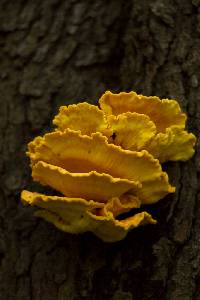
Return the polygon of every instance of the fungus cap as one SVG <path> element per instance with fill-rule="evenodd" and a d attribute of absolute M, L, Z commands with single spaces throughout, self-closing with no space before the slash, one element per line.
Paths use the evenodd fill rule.
<path fill-rule="evenodd" d="M 45 135 L 42 140 L 40 138 L 40 144 L 32 142 L 28 154 L 30 157 L 33 165 L 38 161 L 43 161 L 62 168 L 73 173 L 87 173 L 93 171 L 108 174 L 115 178 L 127 179 L 131 181 L 139 181 L 142 185 L 143 193 L 140 195 L 145 195 L 145 199 L 141 198 L 141 201 L 146 200 L 147 196 L 149 202 L 155 202 L 161 199 L 157 197 L 163 197 L 171 187 L 167 176 L 163 176 L 164 173 L 158 160 L 153 158 L 154 157 L 145 150 L 139 152 L 135 151 L 123 150 L 121 147 L 108 143 L 107 139 L 99 133 L 92 134 L 90 137 L 68 129 L 63 132 L 55 132 Z M 151 189 L 150 187 L 149 180 L 151 184 Z M 162 177 L 162 182 L 160 179 Z"/>
<path fill-rule="evenodd" d="M 134 150 L 138 151 L 144 149 L 146 144 L 155 136 L 156 132 L 156 128 L 155 124 L 151 121 L 149 117 L 143 114 L 127 112 L 121 114 L 117 116 L 111 115 L 108 116 L 108 122 L 113 132 L 113 138 L 109 140 L 115 144 L 120 146 L 124 149 L 130 150 Z"/>
<path fill-rule="evenodd" d="M 108 116 L 108 120 L 110 120 L 112 129 L 115 133 L 115 139 L 113 143 L 119 144 L 122 148 L 132 150 L 138 150 L 145 149 L 161 162 L 169 160 L 175 161 L 180 160 L 184 161 L 189 159 L 193 156 L 196 139 L 194 135 L 184 130 L 186 119 L 186 115 L 182 113 L 178 102 L 174 100 L 164 99 L 160 99 L 157 97 L 138 95 L 135 92 L 114 94 L 108 91 L 100 98 L 99 102 L 101 107 Z M 134 131 L 139 135 L 140 133 L 140 139 L 136 138 L 136 142 L 134 143 L 134 137 L 135 135 L 130 117 L 124 120 L 124 114 L 130 114 L 130 112 L 139 114 L 141 119 L 144 114 L 150 118 L 150 122 L 155 125 L 154 131 L 150 123 L 148 129 L 145 129 L 145 120 L 140 120 L 144 128 L 143 135 L 140 129 Z M 150 127 L 152 130 L 152 135 L 150 132 Z"/>
<path fill-rule="evenodd" d="M 165 132 L 166 128 L 170 127 L 172 125 L 177 125 L 184 129 L 187 115 L 183 114 L 177 101 L 173 100 L 166 99 L 162 99 L 162 100 L 155 96 L 147 96 L 139 95 L 134 92 L 122 92 L 118 94 L 114 94 L 110 91 L 106 91 L 102 96 L 99 101 L 100 107 L 106 114 L 110 114 L 117 115 L 127 112 L 134 112 L 147 115 L 153 121 L 156 126 L 158 132 Z"/>
<path fill-rule="evenodd" d="M 177 126 L 172 126 L 169 128 L 167 128 L 165 133 L 159 133 L 151 140 L 149 144 L 146 145 L 146 149 L 156 158 L 158 158 L 161 163 L 162 163 L 169 160 L 176 161 L 178 160 L 185 161 L 189 159 L 193 156 L 195 151 L 194 148 L 196 142 L 196 138 L 193 134 L 186 131 Z"/>
<path fill-rule="evenodd" d="M 133 194 L 137 193 L 141 186 L 138 182 L 131 181 L 127 179 L 115 178 L 108 174 L 99 173 L 95 171 L 92 171 L 88 173 L 72 173 L 60 167 L 59 167 L 40 161 L 33 166 L 32 175 L 33 179 L 40 182 L 41 184 L 49 186 L 60 192 L 66 196 L 71 197 L 79 197 L 88 200 L 92 199 L 101 202 L 105 202 L 109 199 L 113 197 L 119 197 L 125 193 L 129 193 L 130 189 Z"/>
<path fill-rule="evenodd" d="M 35 215 L 44 219 L 49 222 L 54 224 L 58 228 L 63 231 L 71 233 L 82 233 L 88 231 L 92 232 L 103 240 L 109 242 L 114 242 L 123 239 L 131 229 L 143 225 L 150 223 L 155 225 L 156 221 L 151 216 L 151 215 L 145 212 L 139 213 L 122 221 L 116 220 L 110 211 L 105 215 L 95 215 L 91 210 L 95 208 L 101 208 L 103 204 L 85 200 L 80 198 L 72 198 L 53 196 L 47 196 L 42 194 L 23 191 L 21 196 L 23 202 L 32 205 L 36 205 L 43 209 L 36 211 Z"/>
<path fill-rule="evenodd" d="M 58 115 L 55 116 L 53 123 L 57 126 L 59 130 L 63 131 L 68 128 L 76 131 L 80 131 L 84 135 L 90 135 L 96 132 L 101 132 L 105 135 L 112 135 L 112 131 L 108 127 L 107 119 L 103 111 L 98 108 L 98 107 L 85 102 L 83 103 L 75 104 L 67 106 L 62 106 L 60 107 Z"/>
<path fill-rule="evenodd" d="M 118 146 L 111 144 L 109 144 L 106 137 L 99 133 L 95 133 L 90 136 L 82 135 L 79 132 L 67 129 L 63 132 L 58 131 L 47 134 L 45 134 L 42 140 L 40 139 L 39 144 L 36 138 L 36 146 L 32 141 L 28 154 L 30 157 L 33 164 L 40 160 L 55 165 L 59 166 L 71 172 L 89 172 L 94 170 L 100 173 L 107 173 L 118 178 L 125 178 L 142 182 L 151 179 L 161 173 L 162 169 L 159 161 L 145 150 L 141 151 L 133 151 L 125 150 Z"/>

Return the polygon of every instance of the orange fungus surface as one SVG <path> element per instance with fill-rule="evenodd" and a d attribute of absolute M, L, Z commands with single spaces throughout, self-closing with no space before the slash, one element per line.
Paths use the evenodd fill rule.
<path fill-rule="evenodd" d="M 176 100 L 163 99 L 153 96 L 138 95 L 134 92 L 114 94 L 108 90 L 99 100 L 99 108 L 86 102 L 61 107 L 53 122 L 56 127 L 53 132 L 37 137 L 29 143 L 27 154 L 30 158 L 33 180 L 38 182 L 55 190 L 55 195 L 48 195 L 24 190 L 21 194 L 21 199 L 24 204 L 37 206 L 36 216 L 40 217 L 54 224 L 58 229 L 70 233 L 77 234 L 89 231 L 93 233 L 104 241 L 113 242 L 123 239 L 132 228 L 147 224 L 156 224 L 156 220 L 147 212 L 142 209 L 143 205 L 152 204 L 164 198 L 167 194 L 175 192 L 175 188 L 170 183 L 167 173 L 163 171 L 161 163 L 169 160 L 174 161 L 180 160 L 185 161 L 193 156 L 196 139 L 194 135 L 185 130 L 186 117 Z"/>

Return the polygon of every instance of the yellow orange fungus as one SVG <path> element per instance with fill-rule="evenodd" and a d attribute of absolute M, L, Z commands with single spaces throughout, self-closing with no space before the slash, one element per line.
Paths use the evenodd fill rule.
<path fill-rule="evenodd" d="M 151 121 L 149 117 L 143 114 L 133 113 L 127 112 L 121 114 L 117 116 L 112 115 L 108 116 L 108 121 L 113 131 L 113 135 L 111 141 L 113 143 L 120 146 L 124 149 L 135 150 L 139 150 L 144 149 L 146 144 L 152 139 L 156 133 L 156 128 L 155 124 Z"/>
<path fill-rule="evenodd" d="M 32 193 L 27 191 L 23 191 L 21 196 L 22 200 L 25 204 L 36 205 L 41 208 L 45 209 L 54 214 L 59 218 L 64 221 L 65 221 L 65 225 L 71 233 L 78 233 L 83 232 L 88 230 L 90 225 L 91 217 L 92 216 L 88 215 L 88 211 L 93 209 L 102 208 L 103 204 L 89 200 L 90 201 L 80 198 L 76 198 L 53 196 L 49 196 L 37 193 Z"/>
<path fill-rule="evenodd" d="M 81 233 L 87 231 L 93 232 L 103 240 L 108 242 L 112 242 L 120 240 L 126 236 L 129 230 L 143 224 L 155 224 L 156 222 L 151 216 L 151 215 L 145 212 L 139 213 L 122 221 L 116 220 L 110 211 L 103 215 L 95 215 L 92 210 L 103 207 L 101 203 L 97 203 L 92 200 L 88 201 L 81 198 L 73 198 L 53 196 L 47 196 L 42 194 L 23 191 L 21 196 L 22 200 L 25 204 L 35 205 L 41 208 L 43 208 L 35 213 L 36 216 L 41 217 L 54 224 L 57 228 L 70 233 Z"/>
<path fill-rule="evenodd" d="M 165 99 L 161 100 L 155 96 L 147 96 L 139 95 L 134 92 L 127 93 L 123 92 L 118 94 L 114 94 L 108 91 L 100 98 L 99 103 L 101 108 L 105 113 L 109 114 L 118 115 L 127 112 L 135 112 L 140 114 L 144 114 L 150 117 L 151 121 L 153 121 L 156 126 L 158 132 L 164 132 L 166 128 L 172 125 L 177 125 L 183 128 L 185 127 L 186 115 L 182 113 L 179 105 L 177 101 L 173 100 Z"/>
<path fill-rule="evenodd" d="M 88 173 L 71 173 L 64 169 L 53 165 L 48 164 L 44 162 L 40 161 L 33 166 L 32 177 L 36 180 L 40 182 L 45 185 L 48 185 L 60 192 L 66 196 L 73 197 L 79 197 L 84 198 L 88 200 L 92 199 L 97 201 L 104 202 L 108 201 L 111 197 L 118 197 L 130 191 L 135 194 L 139 188 L 139 183 L 136 183 L 127 179 L 114 178 L 108 174 L 98 173 L 96 171 L 92 171 Z"/>
<path fill-rule="evenodd" d="M 156 158 L 158 158 L 161 163 L 169 160 L 176 161 L 178 160 L 185 161 L 189 159 L 193 156 L 194 152 L 194 147 L 196 142 L 196 138 L 193 134 L 186 131 L 177 126 L 172 126 L 169 128 L 167 128 L 165 133 L 159 133 L 151 140 L 149 144 L 146 145 L 146 149 Z"/>
<path fill-rule="evenodd" d="M 151 181 L 152 187 L 151 191 L 148 197 L 148 201 L 154 202 L 166 195 L 166 192 L 170 187 L 167 176 L 165 176 L 161 186 L 157 186 L 160 181 L 160 176 L 163 176 L 162 168 L 158 160 L 153 158 L 154 157 L 145 150 L 139 152 L 135 151 L 123 150 L 121 147 L 108 143 L 107 139 L 99 133 L 92 134 L 91 137 L 85 135 L 83 136 L 78 132 L 67 129 L 63 132 L 58 131 L 46 134 L 39 144 L 36 138 L 37 144 L 34 148 L 33 141 L 28 153 L 31 159 L 33 164 L 38 161 L 43 161 L 63 168 L 72 173 L 84 173 L 94 171 L 101 173 L 106 173 L 116 178 L 128 179 L 132 181 L 140 181 L 143 185 L 142 189 L 145 196 L 145 202 L 149 187 L 147 192 L 143 183 L 148 183 L 149 179 Z M 159 195 L 160 198 L 157 198 L 157 190 L 162 191 L 162 185 L 163 187 L 163 194 Z"/>
<path fill-rule="evenodd" d="M 54 118 L 53 123 L 57 126 L 59 130 L 63 131 L 68 128 L 74 130 L 80 131 L 83 135 L 90 135 L 96 132 L 101 132 L 106 135 L 112 134 L 111 129 L 108 129 L 108 123 L 105 115 L 102 110 L 101 110 L 96 106 L 83 102 L 85 103 L 80 103 L 76 105 L 75 104 L 67 106 L 61 106 L 59 110 L 59 114 Z"/>
<path fill-rule="evenodd" d="M 99 212 L 100 215 L 106 215 L 110 212 L 112 212 L 113 216 L 115 217 L 123 213 L 130 211 L 130 209 L 137 208 L 139 208 L 141 204 L 141 202 L 139 199 L 139 198 L 129 194 L 126 194 L 120 197 L 121 198 L 114 197 L 110 199 L 109 200 Z"/>
<path fill-rule="evenodd" d="M 30 157 L 33 179 L 58 191 L 64 196 L 54 196 L 22 191 L 21 198 L 23 203 L 39 207 L 35 215 L 44 219 L 63 231 L 76 234 L 88 231 L 92 232 L 104 241 L 113 242 L 123 239 L 130 230 L 141 225 L 157 223 L 150 214 L 142 210 L 143 205 L 155 203 L 170 193 L 175 193 L 175 187 L 170 185 L 167 173 L 162 170 L 161 163 L 170 160 L 186 160 L 193 156 L 196 137 L 185 130 L 186 115 L 182 112 L 177 101 L 150 96 L 137 95 L 135 92 L 114 94 L 107 91 L 99 100 L 100 108 L 84 102 L 76 105 L 62 106 L 53 121 L 57 127 L 55 131 L 36 138 L 29 143 L 27 155 Z M 140 213 L 135 213 L 136 209 L 140 209 Z"/>
<path fill-rule="evenodd" d="M 135 92 L 114 94 L 108 91 L 100 98 L 99 102 L 100 106 L 105 113 L 108 114 L 108 120 L 110 120 L 112 129 L 115 133 L 115 139 L 112 143 L 119 144 L 123 149 L 138 150 L 145 149 L 161 162 L 164 162 L 168 160 L 182 160 L 184 161 L 190 159 L 194 153 L 194 147 L 196 140 L 195 136 L 184 131 L 186 119 L 186 115 L 181 110 L 178 101 L 166 99 L 162 99 L 162 100 L 155 96 L 145 96 L 136 94 Z M 131 115 L 130 112 L 139 114 L 141 119 L 143 115 L 150 117 L 150 123 L 147 131 L 147 119 L 141 120 L 142 125 L 141 126 L 135 130 L 139 136 L 136 136 L 137 142 L 133 143 L 135 134 L 133 128 L 136 124 L 133 125 L 132 117 L 125 117 L 126 114 Z M 145 133 L 142 134 L 142 126 L 143 126 Z"/>
<path fill-rule="evenodd" d="M 108 143 L 105 137 L 98 133 L 92 134 L 91 137 L 82 135 L 75 131 L 67 130 L 64 132 L 54 132 L 45 135 L 40 145 L 37 144 L 33 153 L 29 150 L 29 154 L 32 161 L 34 163 L 40 160 L 62 167 L 71 172 L 88 172 L 94 170 L 100 173 L 104 172 L 116 177 L 142 181 L 154 178 L 163 171 L 157 159 L 153 159 L 155 158 L 145 150 L 139 152 L 124 150 L 121 147 Z"/>

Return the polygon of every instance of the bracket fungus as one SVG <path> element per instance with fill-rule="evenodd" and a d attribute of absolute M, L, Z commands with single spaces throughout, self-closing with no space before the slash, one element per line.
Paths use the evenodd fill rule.
<path fill-rule="evenodd" d="M 184 161 L 189 159 L 193 156 L 196 139 L 194 135 L 184 130 L 186 121 L 186 116 L 182 111 L 177 101 L 166 99 L 162 99 L 162 100 L 155 96 L 147 96 L 139 95 L 134 92 L 126 93 L 125 91 L 118 94 L 114 94 L 108 91 L 100 98 L 99 103 L 101 108 L 105 114 L 113 116 L 109 118 L 111 127 L 114 119 L 115 129 L 115 134 L 119 138 L 113 141 L 114 144 L 116 140 L 118 144 L 126 149 L 135 150 L 145 149 L 162 163 L 169 160 L 175 161 L 180 160 Z M 150 137 L 143 141 L 144 137 L 142 134 L 142 144 L 135 143 L 133 138 L 127 140 L 127 135 L 131 136 L 131 131 L 134 136 L 135 127 L 132 128 L 132 119 L 125 114 L 132 115 L 132 118 L 139 118 L 134 113 L 140 114 L 141 121 L 144 127 L 148 126 L 142 120 L 142 115 L 148 116 L 155 126 L 154 128 L 149 124 L 149 130 L 152 129 L 148 135 Z M 127 116 L 126 123 L 126 131 L 123 125 L 123 113 Z M 143 131 L 140 126 L 140 131 Z"/>
<path fill-rule="evenodd" d="M 195 136 L 185 130 L 186 115 L 181 110 L 178 101 L 138 95 L 134 92 L 114 94 L 108 91 L 99 99 L 99 107 L 84 102 L 76 105 L 62 106 L 53 121 L 57 128 L 53 132 L 37 137 L 29 143 L 27 155 L 30 157 L 33 179 L 58 191 L 60 195 L 54 196 L 23 190 L 21 194 L 21 199 L 24 204 L 34 205 L 40 208 L 34 214 L 52 223 L 58 228 L 63 231 L 76 234 L 91 231 L 104 241 L 113 242 L 123 239 L 131 229 L 146 224 L 155 224 L 156 222 L 149 213 L 143 211 L 135 214 L 134 209 L 142 209 L 142 205 L 155 203 L 167 195 L 175 191 L 175 187 L 170 185 L 167 173 L 162 170 L 161 163 L 170 160 L 187 160 L 194 154 Z M 122 214 L 129 211 L 129 217 Z"/>

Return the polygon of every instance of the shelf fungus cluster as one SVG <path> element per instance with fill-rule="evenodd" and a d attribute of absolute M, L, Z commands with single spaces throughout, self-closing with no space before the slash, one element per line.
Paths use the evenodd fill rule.
<path fill-rule="evenodd" d="M 142 205 L 152 204 L 160 200 L 166 195 L 175 191 L 175 187 L 171 186 L 167 174 L 162 170 L 161 163 L 170 160 L 188 160 L 194 154 L 195 136 L 185 130 L 186 115 L 182 113 L 179 104 L 174 100 L 162 99 L 138 95 L 134 92 L 114 94 L 107 92 L 99 99 L 99 107 L 84 102 L 76 105 L 62 106 L 53 121 L 56 126 L 56 130 L 41 137 L 37 137 L 29 144 L 27 153 L 31 160 L 32 176 L 34 180 L 39 182 L 43 185 L 49 186 L 59 192 L 57 196 L 46 195 L 34 192 L 22 191 L 21 198 L 24 204 L 35 205 L 40 208 L 35 214 L 54 224 L 58 228 L 66 232 L 73 233 L 92 232 L 104 241 L 113 242 L 123 239 L 131 229 L 144 224 L 155 224 L 156 222 L 149 213 L 142 211 Z M 126 212 L 130 212 L 127 217 Z"/>

